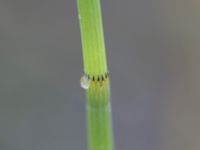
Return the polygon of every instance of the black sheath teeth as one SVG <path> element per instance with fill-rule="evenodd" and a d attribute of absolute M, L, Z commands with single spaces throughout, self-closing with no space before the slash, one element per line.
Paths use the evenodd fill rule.
<path fill-rule="evenodd" d="M 98 81 L 100 81 L 100 77 L 98 75 L 97 80 Z"/>
<path fill-rule="evenodd" d="M 105 73 L 105 78 L 108 78 L 108 73 Z"/>
<path fill-rule="evenodd" d="M 106 80 L 108 77 L 109 75 L 106 71 L 106 73 L 99 75 L 95 76 L 95 75 L 90 76 L 92 75 L 85 74 L 88 79 L 94 81 L 94 82 L 98 82 Z"/>
<path fill-rule="evenodd" d="M 93 75 L 92 80 L 93 81 L 95 81 L 95 77 Z"/>
<path fill-rule="evenodd" d="M 104 77 L 105 76 L 101 75 L 101 80 L 104 81 Z"/>

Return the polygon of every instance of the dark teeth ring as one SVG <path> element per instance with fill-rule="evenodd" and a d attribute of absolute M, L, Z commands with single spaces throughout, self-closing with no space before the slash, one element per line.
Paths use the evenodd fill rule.
<path fill-rule="evenodd" d="M 105 73 L 100 75 L 92 75 L 92 76 L 85 73 L 84 72 L 85 76 L 88 76 L 86 77 L 90 80 L 91 79 L 93 81 L 97 81 L 98 82 L 106 80 L 109 76 L 108 72 Z"/>

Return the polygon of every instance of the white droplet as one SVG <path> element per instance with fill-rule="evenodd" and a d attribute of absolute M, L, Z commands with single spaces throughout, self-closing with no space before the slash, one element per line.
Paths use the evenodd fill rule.
<path fill-rule="evenodd" d="M 81 19 L 81 15 L 79 13 L 78 17 L 80 21 Z"/>
<path fill-rule="evenodd" d="M 90 80 L 87 75 L 83 75 L 80 80 L 80 84 L 82 88 L 86 90 L 89 89 L 90 84 Z"/>

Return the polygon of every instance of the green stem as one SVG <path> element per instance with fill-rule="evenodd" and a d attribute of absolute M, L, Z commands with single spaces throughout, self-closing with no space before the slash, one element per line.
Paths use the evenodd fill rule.
<path fill-rule="evenodd" d="M 101 12 L 100 0 L 77 0 L 79 16 L 81 35 L 83 51 L 84 72 L 85 76 L 88 81 L 90 87 L 86 90 L 87 104 L 86 103 L 87 119 L 88 141 L 89 150 L 113 150 L 113 144 L 112 121 L 111 113 L 110 96 L 110 86 L 107 65 L 105 49 L 103 30 Z"/>
<path fill-rule="evenodd" d="M 97 85 L 91 85 L 92 87 L 88 90 L 87 91 L 87 114 L 88 132 L 88 139 L 89 149 L 92 150 L 112 150 L 113 148 L 112 135 L 112 124 L 111 109 L 109 97 L 110 92 L 109 94 L 108 84 L 110 83 L 106 83 L 105 82 L 106 86 L 102 85 L 101 89 L 96 88 Z"/>
<path fill-rule="evenodd" d="M 84 69 L 85 73 L 93 75 L 99 75 L 99 74 L 107 72 L 107 64 L 105 54 L 105 48 L 103 31 L 101 13 L 100 5 L 100 1 L 98 0 L 77 0 L 78 2 L 79 18 L 81 31 L 81 35 L 83 51 L 84 65 Z"/>

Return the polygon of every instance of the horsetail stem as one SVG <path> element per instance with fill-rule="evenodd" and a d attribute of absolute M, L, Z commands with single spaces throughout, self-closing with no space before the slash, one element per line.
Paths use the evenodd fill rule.
<path fill-rule="evenodd" d="M 102 21 L 101 12 L 100 0 L 77 0 L 78 9 L 81 35 L 83 54 L 84 70 L 84 74 L 81 79 L 81 83 L 82 87 L 86 89 L 86 94 L 87 102 L 86 100 L 87 122 L 88 140 L 88 144 L 89 150 L 113 150 L 113 144 L 112 121 L 111 113 L 110 96 L 110 87 L 108 71 L 106 58 L 104 38 Z"/>

